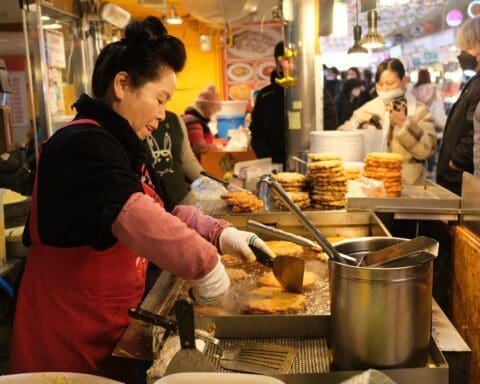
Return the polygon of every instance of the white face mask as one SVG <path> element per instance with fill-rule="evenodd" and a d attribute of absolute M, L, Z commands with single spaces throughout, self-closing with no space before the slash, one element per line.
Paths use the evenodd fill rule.
<path fill-rule="evenodd" d="M 361 89 L 359 88 L 355 88 L 357 89 L 353 89 L 351 92 L 351 95 L 354 97 L 358 97 L 360 94 L 361 93 Z"/>
<path fill-rule="evenodd" d="M 377 91 L 378 97 L 384 101 L 386 103 L 390 102 L 393 98 L 398 97 L 404 95 L 404 90 L 400 88 L 396 88 L 396 89 L 389 91 Z"/>

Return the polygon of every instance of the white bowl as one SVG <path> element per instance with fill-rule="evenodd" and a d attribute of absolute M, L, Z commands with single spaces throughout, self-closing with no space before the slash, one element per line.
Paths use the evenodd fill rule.
<path fill-rule="evenodd" d="M 224 383 L 233 384 L 284 384 L 283 382 L 275 378 L 267 376 L 254 374 L 230 373 L 208 372 L 203 372 L 195 373 L 179 373 L 166 376 L 154 382 L 154 384 L 189 384 L 193 383 L 198 384 L 226 384 Z"/>
<path fill-rule="evenodd" d="M 36 372 L 34 373 L 28 373 L 0 376 L 0 384 L 30 384 L 35 383 L 50 384 L 118 384 L 123 384 L 120 382 L 107 378 L 93 375 L 68 372 Z"/>

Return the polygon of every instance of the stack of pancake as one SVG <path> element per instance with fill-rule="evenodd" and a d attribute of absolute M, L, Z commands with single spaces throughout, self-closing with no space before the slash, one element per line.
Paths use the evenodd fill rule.
<path fill-rule="evenodd" d="M 344 168 L 343 168 L 341 159 L 338 155 L 331 153 L 311 153 L 309 156 L 310 162 L 308 168 L 313 178 L 314 188 L 311 197 L 313 207 L 320 209 L 339 209 L 345 207 L 345 195 L 347 188 L 347 181 Z"/>
<path fill-rule="evenodd" d="M 310 198 L 309 193 L 304 191 L 305 187 L 305 177 L 303 174 L 292 172 L 282 172 L 273 175 L 273 179 L 280 183 L 282 187 L 286 193 L 298 207 L 302 209 L 310 207 Z M 277 206 L 281 209 L 287 209 L 277 196 L 274 192 L 272 195 L 275 201 Z"/>
<path fill-rule="evenodd" d="M 311 202 L 309 192 L 305 192 L 301 191 L 303 192 L 286 192 L 286 193 L 295 204 L 301 209 L 307 208 L 309 207 Z M 276 194 L 273 194 L 273 198 L 278 208 L 283 209 L 288 209 L 278 197 Z"/>
<path fill-rule="evenodd" d="M 305 176 L 302 174 L 294 172 L 279 172 L 281 173 L 274 174 L 273 177 L 274 180 L 281 184 L 282 188 L 287 192 L 300 192 L 304 190 L 305 186 Z"/>
<path fill-rule="evenodd" d="M 362 170 L 360 168 L 350 167 L 345 167 L 345 174 L 347 181 L 352 180 L 356 180 L 360 178 L 362 174 Z"/>
<path fill-rule="evenodd" d="M 394 153 L 389 153 L 378 152 L 367 154 L 364 160 L 364 176 L 374 179 L 379 180 L 383 182 L 388 197 L 397 197 L 401 195 L 402 189 L 402 179 L 401 172 L 404 159 L 402 155 Z"/>

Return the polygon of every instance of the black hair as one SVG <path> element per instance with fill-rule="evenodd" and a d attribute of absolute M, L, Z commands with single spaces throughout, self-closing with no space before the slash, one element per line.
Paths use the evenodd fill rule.
<path fill-rule="evenodd" d="M 284 44 L 282 40 L 275 45 L 274 52 L 274 57 L 277 62 L 279 56 L 283 57 L 284 55 Z"/>
<path fill-rule="evenodd" d="M 340 73 L 340 71 L 334 66 L 332 67 L 331 67 L 328 69 L 334 73 L 334 74 L 338 76 Z"/>
<path fill-rule="evenodd" d="M 95 97 L 101 100 L 105 97 L 109 86 L 117 73 L 124 71 L 128 73 L 132 86 L 138 88 L 147 82 L 159 78 L 161 68 L 169 67 L 176 73 L 183 69 L 186 59 L 185 45 L 177 38 L 168 34 L 166 28 L 158 18 L 149 16 L 142 21 L 133 21 L 126 27 L 125 36 L 122 40 L 110 44 L 103 48 L 96 61 L 92 79 L 92 90 Z"/>
<path fill-rule="evenodd" d="M 343 82 L 342 92 L 345 96 L 349 97 L 351 92 L 354 88 L 357 88 L 364 85 L 364 84 L 360 79 L 354 78 L 350 78 L 352 79 L 348 79 Z"/>
<path fill-rule="evenodd" d="M 355 72 L 357 80 L 361 78 L 359 69 L 356 67 L 351 67 L 345 72 L 349 73 L 347 72 L 351 71 Z"/>
<path fill-rule="evenodd" d="M 389 70 L 396 73 L 399 77 L 401 81 L 405 75 L 405 69 L 402 63 L 399 59 L 395 58 L 391 58 L 386 60 L 382 62 L 377 66 L 377 70 L 375 78 L 376 82 L 378 82 L 380 78 L 382 73 L 386 70 Z"/>

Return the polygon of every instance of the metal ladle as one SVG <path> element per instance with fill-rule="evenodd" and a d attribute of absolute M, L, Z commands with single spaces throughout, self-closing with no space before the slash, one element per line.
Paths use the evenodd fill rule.
<path fill-rule="evenodd" d="M 338 262 L 357 265 L 357 258 L 339 253 L 328 240 L 305 215 L 286 193 L 280 184 L 272 179 L 271 175 L 266 175 L 261 177 L 257 185 L 257 189 L 261 189 L 264 184 L 270 188 L 272 188 L 279 198 L 284 204 L 299 220 L 322 248 L 325 253 L 332 259 Z"/>

